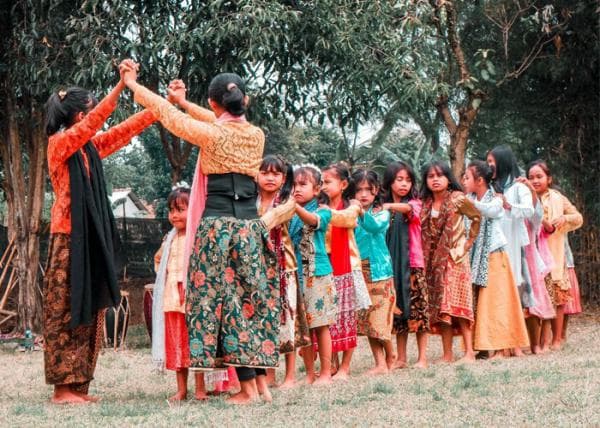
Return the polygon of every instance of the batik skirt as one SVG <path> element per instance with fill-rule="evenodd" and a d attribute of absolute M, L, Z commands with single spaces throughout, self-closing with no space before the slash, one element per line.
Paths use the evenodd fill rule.
<path fill-rule="evenodd" d="M 77 327 L 73 329 L 69 327 L 71 319 L 70 305 L 70 252 L 71 242 L 70 235 L 61 233 L 51 234 L 48 253 L 49 255 L 43 285 L 43 327 L 45 376 L 47 384 L 58 385 L 68 385 L 73 389 L 82 393 L 88 393 L 89 384 L 93 378 L 98 355 L 102 346 L 103 336 L 104 311 L 99 311 L 91 324 Z"/>
<path fill-rule="evenodd" d="M 285 272 L 286 278 L 287 308 L 282 309 L 282 315 L 283 317 L 280 328 L 280 353 L 287 353 L 292 352 L 297 348 L 305 347 L 311 344 L 311 340 L 307 323 L 304 299 L 298 287 L 297 275 L 295 271 Z"/>
<path fill-rule="evenodd" d="M 394 317 L 393 326 L 393 333 L 396 334 L 426 332 L 430 330 L 429 315 L 429 305 L 428 290 L 423 268 L 410 268 L 410 288 L 409 292 L 410 300 L 410 313 L 407 320 L 402 315 Z"/>
<path fill-rule="evenodd" d="M 364 276 L 364 280 L 367 286 L 371 302 L 371 306 L 367 309 L 362 310 L 358 312 L 357 331 L 359 335 L 363 335 L 373 339 L 384 341 L 389 341 L 392 337 L 393 314 L 395 305 L 395 294 L 393 278 L 390 278 L 378 281 L 372 281 L 369 260 L 362 260 L 362 271 Z"/>
<path fill-rule="evenodd" d="M 330 330 L 332 341 L 332 353 L 346 351 L 355 348 L 357 343 L 356 297 L 352 271 L 350 273 L 342 275 L 334 275 L 333 278 L 337 296 L 337 314 L 336 323 L 330 326 Z"/>
<path fill-rule="evenodd" d="M 263 222 L 257 219 L 247 220 L 230 217 L 204 217 L 197 230 L 189 267 L 186 300 L 186 310 L 191 358 L 190 369 L 209 369 L 226 366 L 255 367 L 276 367 L 279 359 L 279 337 L 281 305 L 276 255 L 269 243 L 268 233 Z"/>
<path fill-rule="evenodd" d="M 356 310 L 364 310 L 369 309 L 372 303 L 370 296 L 369 289 L 366 282 L 362 269 L 356 269 L 352 271 L 355 293 Z"/>
<path fill-rule="evenodd" d="M 440 324 L 444 324 L 453 327 L 453 334 L 457 335 L 462 334 L 456 318 L 461 318 L 473 323 L 474 319 L 473 304 L 473 291 L 471 283 L 471 276 L 468 258 L 457 263 L 452 260 L 448 260 L 445 270 L 445 280 L 443 284 L 435 284 L 427 277 L 429 300 L 429 318 L 431 331 L 434 333 L 440 333 Z"/>
<path fill-rule="evenodd" d="M 327 275 L 310 277 L 306 278 L 303 296 L 306 307 L 306 318 L 309 329 L 326 326 L 330 326 L 336 323 L 338 308 L 338 298 L 332 275 Z"/>

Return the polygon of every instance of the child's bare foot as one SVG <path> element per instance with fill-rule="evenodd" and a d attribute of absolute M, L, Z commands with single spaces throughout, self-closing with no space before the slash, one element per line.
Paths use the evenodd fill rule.
<path fill-rule="evenodd" d="M 338 370 L 335 375 L 332 376 L 332 379 L 337 382 L 338 381 L 345 381 L 349 380 L 349 374 L 347 371 L 343 370 Z"/>
<path fill-rule="evenodd" d="M 470 364 L 476 362 L 476 359 L 474 354 L 472 353 L 468 353 L 470 354 L 465 354 L 462 358 L 456 361 L 457 364 Z"/>
<path fill-rule="evenodd" d="M 86 400 L 84 395 L 77 393 L 73 391 L 69 388 L 63 388 L 59 389 L 56 389 L 51 399 L 51 403 L 59 405 L 76 404 L 87 404 L 91 402 L 91 401 Z"/>
<path fill-rule="evenodd" d="M 279 389 L 286 390 L 291 389 L 297 386 L 297 384 L 295 380 L 293 379 L 285 379 L 283 383 L 279 385 Z M 314 378 L 313 381 L 314 383 Z"/>
<path fill-rule="evenodd" d="M 524 354 L 521 348 L 513 348 L 512 351 L 512 355 L 515 357 L 523 357 L 524 355 Z"/>
<path fill-rule="evenodd" d="M 198 401 L 205 401 L 209 399 L 209 396 L 207 392 L 203 391 L 196 391 L 194 395 L 194 399 Z"/>
<path fill-rule="evenodd" d="M 272 403 L 273 399 L 271 393 L 269 389 L 267 389 L 260 393 L 260 396 L 264 402 L 268 403 Z"/>
<path fill-rule="evenodd" d="M 328 386 L 332 384 L 333 383 L 332 378 L 331 376 L 320 375 L 312 384 L 314 386 Z"/>
<path fill-rule="evenodd" d="M 309 385 L 313 384 L 315 381 L 316 377 L 314 373 L 310 373 L 312 374 L 307 374 L 304 380 L 305 383 Z"/>
<path fill-rule="evenodd" d="M 427 361 L 426 360 L 420 361 L 422 360 L 418 360 L 412 367 L 418 369 L 427 369 L 428 367 Z"/>
<path fill-rule="evenodd" d="M 186 400 L 187 396 L 187 392 L 178 392 L 172 396 L 168 398 L 169 403 L 176 403 L 181 401 Z"/>
<path fill-rule="evenodd" d="M 393 363 L 392 368 L 394 370 L 399 369 L 403 369 L 408 367 L 406 361 L 397 360 Z"/>
<path fill-rule="evenodd" d="M 490 356 L 487 358 L 490 360 L 502 359 L 506 357 L 506 356 L 503 350 L 499 350 L 501 351 L 490 352 Z"/>
<path fill-rule="evenodd" d="M 531 347 L 531 350 L 532 354 L 540 354 L 542 353 L 542 349 L 539 345 L 535 345 Z"/>
<path fill-rule="evenodd" d="M 251 395 L 245 392 L 241 391 L 227 398 L 226 401 L 227 403 L 237 405 L 246 405 L 251 404 L 259 400 L 259 395 Z"/>
<path fill-rule="evenodd" d="M 559 351 L 561 349 L 561 345 L 562 345 L 560 341 L 556 342 L 553 342 L 550 347 L 551 350 L 554 351 Z"/>
<path fill-rule="evenodd" d="M 384 366 L 376 366 L 365 372 L 365 375 L 370 376 L 375 376 L 387 374 L 389 373 L 389 368 L 388 370 L 387 365 L 382 365 Z"/>
<path fill-rule="evenodd" d="M 82 397 L 87 401 L 91 403 L 95 403 L 100 401 L 101 399 L 100 397 L 86 394 Z"/>

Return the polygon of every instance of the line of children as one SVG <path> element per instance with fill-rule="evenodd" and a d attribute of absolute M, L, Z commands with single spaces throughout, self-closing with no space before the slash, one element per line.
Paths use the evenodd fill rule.
<path fill-rule="evenodd" d="M 111 218 L 103 201 L 98 207 L 80 205 L 72 195 L 89 194 L 98 201 L 106 199 L 100 161 L 157 119 L 172 132 L 201 148 L 191 193 L 179 187 L 168 197 L 169 217 L 173 227 L 156 257 L 155 317 L 159 326 L 153 339 L 153 358 L 177 374 L 177 391 L 171 401 L 186 399 L 188 369 L 214 372 L 235 366 L 242 390 L 228 399 L 233 404 L 249 404 L 260 397 L 271 402 L 266 370 L 277 366 L 280 352 L 286 355 L 286 373 L 282 388 L 295 386 L 295 350 L 301 349 L 309 384 L 328 385 L 335 379 L 348 379 L 358 334 L 367 335 L 376 365 L 368 374 L 382 374 L 408 365 L 407 350 L 408 332 L 416 333 L 419 357 L 415 367 L 426 367 L 428 334 L 441 333 L 444 362 L 454 361 L 453 335 L 462 335 L 466 363 L 475 360 L 475 350 L 518 355 L 529 344 L 533 353 L 559 348 L 566 338 L 567 316 L 581 312 L 577 283 L 566 235 L 581 226 L 583 219 L 566 197 L 552 187 L 552 176 L 545 161 L 531 163 L 526 178 L 520 176 L 515 157 L 507 146 L 496 147 L 488 153 L 487 164 L 478 160 L 469 165 L 463 178 L 468 197 L 446 164 L 435 160 L 423 169 L 421 194 L 417 195 L 415 174 L 409 165 L 399 161 L 387 166 L 381 187 L 376 172 L 358 169 L 352 177 L 346 164 L 334 163 L 321 172 L 311 165 L 293 169 L 277 156 L 262 157 L 264 134 L 245 120 L 247 100 L 244 81 L 237 75 L 224 73 L 214 78 L 209 87 L 210 112 L 186 100 L 184 82 L 172 81 L 165 100 L 137 83 L 137 65 L 128 59 L 120 67 L 122 81 L 98 107 L 88 92 L 75 88 L 55 95 L 49 108 L 49 163 L 62 165 L 52 182 L 66 199 L 53 208 L 53 248 L 44 299 L 71 317 L 70 328 L 52 318 L 50 310 L 45 312 L 46 371 L 49 382 L 56 384 L 54 402 L 84 402 L 96 400 L 86 394 L 97 355 L 95 327 L 101 323 L 98 310 L 115 297 Z M 112 274 L 106 279 L 109 298 L 83 306 L 77 296 L 89 290 L 78 288 L 60 281 L 60 270 L 83 274 L 56 255 L 76 249 L 68 234 L 89 233 L 79 220 L 86 212 L 95 219 L 107 249 L 103 262 Z M 114 107 L 117 96 L 126 84 L 133 91 L 136 102 L 149 108 L 106 135 L 93 135 Z M 71 334 L 82 330 L 89 351 L 74 375 L 55 361 L 62 351 L 53 341 L 54 330 Z M 196 399 L 206 399 L 203 373 L 196 372 Z M 52 302 L 52 290 L 64 290 L 69 301 Z M 70 200 L 64 187 L 70 175 Z M 317 349 L 320 365 L 318 376 L 315 367 Z M 395 355 L 391 336 L 397 339 Z M 98 268 L 93 262 L 87 275 Z"/>

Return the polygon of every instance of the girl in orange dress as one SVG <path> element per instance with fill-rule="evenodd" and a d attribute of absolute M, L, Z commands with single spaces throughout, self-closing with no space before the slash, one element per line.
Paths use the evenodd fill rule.
<path fill-rule="evenodd" d="M 104 132 L 98 133 L 115 108 L 120 94 L 125 86 L 122 80 L 99 104 L 90 91 L 77 87 L 61 90 L 51 96 L 47 103 L 48 169 L 55 197 L 51 212 L 50 238 L 48 263 L 44 278 L 43 295 L 43 332 L 45 344 L 44 354 L 46 383 L 54 385 L 53 403 L 83 403 L 97 400 L 88 394 L 103 336 L 103 308 L 119 304 L 120 296 L 117 280 L 117 264 L 115 259 L 118 249 L 118 241 L 111 207 L 107 195 L 101 160 L 130 143 L 132 138 L 154 122 L 154 115 L 148 111 L 141 112 Z"/>

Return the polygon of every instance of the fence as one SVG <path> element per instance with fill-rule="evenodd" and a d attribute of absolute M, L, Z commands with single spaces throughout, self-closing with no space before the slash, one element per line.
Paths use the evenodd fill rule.
<path fill-rule="evenodd" d="M 136 278 L 145 278 L 154 276 L 154 255 L 160 246 L 164 237 L 171 227 L 167 219 L 146 219 L 120 218 L 115 221 L 121 241 L 123 261 L 124 261 L 124 276 Z M 48 242 L 49 236 L 47 232 L 40 237 L 40 260 L 43 266 L 46 263 Z M 0 226 L 0 255 L 8 245 L 7 230 L 4 226 Z M 42 230 L 48 231 L 48 228 L 42 226 Z"/>

